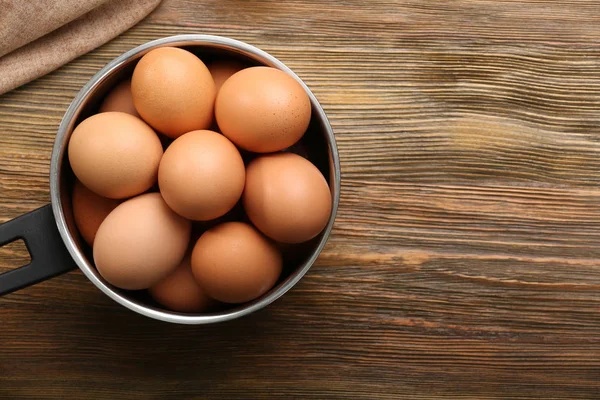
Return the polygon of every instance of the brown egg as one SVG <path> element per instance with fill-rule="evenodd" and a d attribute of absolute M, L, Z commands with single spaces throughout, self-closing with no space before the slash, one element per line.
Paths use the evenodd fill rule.
<path fill-rule="evenodd" d="M 99 227 L 108 214 L 119 204 L 119 200 L 110 199 L 102 197 L 89 190 L 81 182 L 76 181 L 73 188 L 72 197 L 72 204 L 74 219 L 79 232 L 83 238 L 89 245 L 93 245 L 94 240 L 97 231 Z"/>
<path fill-rule="evenodd" d="M 152 50 L 142 57 L 134 69 L 131 86 L 133 99 L 135 107 L 144 120 L 160 132 L 172 138 L 176 138 L 189 131 L 208 128 L 212 121 L 215 96 L 216 92 L 214 82 L 209 71 L 201 60 L 193 54 L 185 50 L 171 47 L 163 47 Z"/>
<path fill-rule="evenodd" d="M 151 287 L 149 291 L 152 297 L 160 304 L 170 309 L 178 312 L 193 313 L 205 311 L 211 307 L 216 301 L 207 296 L 203 289 L 199 286 L 194 277 L 191 268 L 190 257 L 186 256 L 178 267 L 169 275 Z"/>
<path fill-rule="evenodd" d="M 331 192 L 325 179 L 319 170 L 307 160 L 293 153 L 277 153 L 256 158 L 247 166 L 246 184 L 242 199 L 247 215 L 255 226 L 266 235 L 277 241 L 287 243 L 300 243 L 313 238 L 319 234 L 327 224 L 331 213 Z"/>
<path fill-rule="evenodd" d="M 250 67 L 242 70 L 230 77 L 223 85 L 218 94 L 215 105 L 215 114 L 218 125 L 222 133 L 238 146 L 247 150 L 260 153 L 278 151 L 293 145 L 303 136 L 309 124 L 311 116 L 311 104 L 308 96 L 301 84 L 285 72 L 270 67 Z"/>
<path fill-rule="evenodd" d="M 235 146 L 225 137 L 215 132 L 206 130 L 188 132 L 175 140 L 166 150 L 159 167 L 159 185 L 161 193 L 169 206 L 177 213 L 191 220 L 204 221 L 213 219 L 223 215 L 233 208 L 240 198 L 244 187 L 245 179 L 245 170 L 242 158 Z"/>
<path fill-rule="evenodd" d="M 233 75 L 239 71 L 245 68 L 244 64 L 236 60 L 217 60 L 207 64 L 207 68 L 208 68 L 214 81 L 215 85 L 216 93 L 218 93 L 223 83 Z"/>
<path fill-rule="evenodd" d="M 204 221 L 194 221 L 192 228 L 193 232 L 199 232 L 200 234 L 209 229 L 213 227 L 221 224 L 226 222 L 243 221 L 245 219 L 250 222 L 247 218 L 244 211 L 240 200 L 234 207 L 229 211 L 225 214 L 215 219 Z"/>
<path fill-rule="evenodd" d="M 193 249 L 191 261 L 192 271 L 197 281 L 210 297 L 226 303 L 242 303 L 255 299 L 268 291 L 276 282 L 282 270 L 282 257 L 277 247 L 250 225 L 239 222 L 228 222 L 209 229 L 199 239 Z"/>
<path fill-rule="evenodd" d="M 207 63 L 207 67 L 211 73 L 215 84 L 216 93 L 218 93 L 223 83 L 230 77 L 237 72 L 245 68 L 244 64 L 236 60 L 232 59 L 227 59 L 225 60 L 218 60 Z M 220 129 L 214 118 L 209 129 L 220 133 Z"/>
<path fill-rule="evenodd" d="M 123 202 L 112 211 L 101 224 L 96 235 L 93 248 L 93 256 L 97 270 L 107 281 L 115 286 L 123 289 L 136 290 L 149 288 L 174 271 L 181 263 L 185 255 L 190 237 L 191 223 L 171 210 L 163 200 L 159 193 L 147 193 Z"/>
<path fill-rule="evenodd" d="M 99 109 L 99 112 L 104 112 L 115 111 L 127 113 L 136 117 L 140 117 L 134 106 L 131 91 L 131 80 L 125 80 L 113 88 L 107 95 L 103 101 Z"/>
<path fill-rule="evenodd" d="M 128 114 L 119 112 L 107 112 L 94 115 L 86 119 L 77 126 L 73 132 L 68 145 L 68 156 L 73 171 L 79 180 L 88 188 L 101 196 L 114 199 L 120 199 L 134 196 L 148 190 L 157 180 L 158 167 L 163 153 L 162 145 L 158 137 L 150 127 L 140 119 Z"/>

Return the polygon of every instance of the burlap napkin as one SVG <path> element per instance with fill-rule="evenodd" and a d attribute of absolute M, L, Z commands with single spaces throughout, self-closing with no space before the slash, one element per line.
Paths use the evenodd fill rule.
<path fill-rule="evenodd" d="M 161 0 L 0 0 L 0 95 L 47 73 L 105 43 L 128 29 L 144 18 L 159 4 Z"/>

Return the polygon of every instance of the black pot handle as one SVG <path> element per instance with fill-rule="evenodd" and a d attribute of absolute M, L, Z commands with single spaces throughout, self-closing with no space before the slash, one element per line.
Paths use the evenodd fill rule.
<path fill-rule="evenodd" d="M 10 270 L 0 275 L 0 296 L 4 295 L 70 271 L 77 267 L 65 246 L 58 231 L 51 206 L 50 204 L 0 225 L 0 247 L 19 239 L 24 241 L 31 257 L 31 262 L 24 266 Z"/>

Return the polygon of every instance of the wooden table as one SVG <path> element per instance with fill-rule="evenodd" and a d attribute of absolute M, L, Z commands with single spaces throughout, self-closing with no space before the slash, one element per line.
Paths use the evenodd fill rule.
<path fill-rule="evenodd" d="M 178 326 L 157 322 L 132 313 L 108 299 L 77 271 L 0 299 L 0 399 L 239 399 L 262 398 L 375 399 L 600 399 L 600 39 L 600 2 L 595 0 L 548 1 L 536 0 L 404 0 L 335 1 L 166 0 L 151 16 L 119 38 L 47 76 L 0 97 L 0 220 L 5 221 L 49 202 L 48 177 L 51 148 L 61 116 L 80 87 L 110 59 L 148 40 L 181 33 L 207 33 L 228 36 L 259 46 L 284 61 L 303 78 L 323 104 L 335 129 L 343 167 L 342 202 L 332 238 L 315 266 L 291 292 L 266 309 L 251 316 L 216 326 Z M 2 271 L 26 260 L 24 246 L 14 245 L 0 252 Z"/>

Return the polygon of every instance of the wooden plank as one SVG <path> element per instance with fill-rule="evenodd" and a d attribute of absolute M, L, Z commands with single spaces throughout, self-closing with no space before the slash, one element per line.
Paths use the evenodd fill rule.
<path fill-rule="evenodd" d="M 600 397 L 600 118 L 600 5 L 597 1 L 483 0 L 429 1 L 408 0 L 336 1 L 165 0 L 148 19 L 108 44 L 62 68 L 0 98 L 0 221 L 5 221 L 47 203 L 49 161 L 55 132 L 66 108 L 81 86 L 110 59 L 148 40 L 181 33 L 219 34 L 246 41 L 273 54 L 294 69 L 321 101 L 336 131 L 343 169 L 342 201 L 333 235 L 318 262 L 296 288 L 268 308 L 246 318 L 217 326 L 175 326 L 140 317 L 109 300 L 77 271 L 0 299 L 0 399 L 118 398 L 145 399 L 217 398 L 440 399 L 592 399 Z M 0 272 L 27 258 L 24 247 L 14 246 L 0 252 Z"/>

